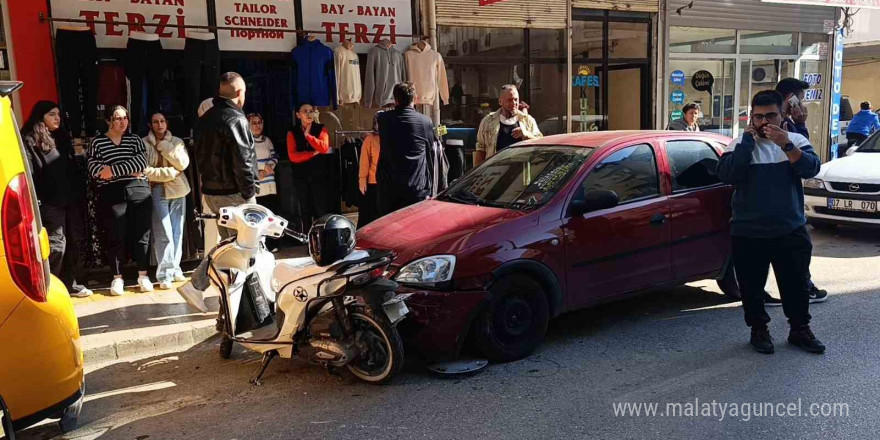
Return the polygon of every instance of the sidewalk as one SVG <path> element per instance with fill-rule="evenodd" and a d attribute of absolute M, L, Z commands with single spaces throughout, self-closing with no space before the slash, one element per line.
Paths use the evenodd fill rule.
<path fill-rule="evenodd" d="M 107 288 L 99 289 L 89 298 L 71 298 L 79 321 L 81 337 L 80 341 L 86 365 L 93 365 L 141 355 L 159 354 L 163 352 L 184 350 L 209 338 L 215 334 L 216 313 L 219 307 L 219 298 L 215 295 L 205 299 L 212 312 L 203 314 L 186 304 L 176 290 L 182 283 L 175 283 L 174 288 L 169 290 L 158 290 L 158 284 L 154 284 L 155 292 L 141 293 L 132 281 L 127 279 L 126 294 L 118 297 L 110 296 Z M 308 250 L 303 246 L 281 250 L 276 255 L 277 259 L 305 256 Z"/>

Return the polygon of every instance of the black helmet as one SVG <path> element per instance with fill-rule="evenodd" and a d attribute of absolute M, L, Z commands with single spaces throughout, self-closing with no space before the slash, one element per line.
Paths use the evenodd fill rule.
<path fill-rule="evenodd" d="M 321 217 L 314 222 L 309 232 L 309 253 L 318 266 L 327 266 L 348 256 L 355 249 L 355 227 L 346 217 L 334 214 L 329 214 Z"/>

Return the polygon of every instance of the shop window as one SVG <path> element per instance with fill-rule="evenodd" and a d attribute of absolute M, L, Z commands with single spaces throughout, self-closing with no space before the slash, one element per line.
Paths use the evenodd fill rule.
<path fill-rule="evenodd" d="M 567 76 L 565 72 L 565 64 L 555 63 L 548 63 L 544 64 L 533 64 L 529 66 L 529 112 L 535 119 L 543 135 L 566 133 L 566 124 L 565 119 L 567 110 L 565 104 L 567 96 L 565 86 L 567 82 Z"/>
<path fill-rule="evenodd" d="M 827 59 L 830 45 L 829 40 L 829 35 L 825 34 L 802 33 L 801 38 L 802 42 L 801 47 L 800 54 L 805 55 L 820 56 Z"/>
<path fill-rule="evenodd" d="M 609 58 L 648 58 L 648 53 L 649 23 L 633 23 L 609 22 Z"/>
<path fill-rule="evenodd" d="M 827 77 L 826 70 L 828 66 L 828 61 L 821 61 L 802 61 L 801 70 L 802 80 L 806 80 L 812 86 L 805 94 L 804 104 L 806 105 L 808 114 L 806 124 L 809 131 L 812 145 L 819 151 L 824 151 L 828 145 L 828 133 L 826 126 L 828 122 L 828 115 L 823 111 L 825 100 L 830 98 L 831 92 L 828 88 L 831 79 Z M 845 120 L 845 115 L 841 114 L 841 120 Z M 849 118 L 853 118 L 850 113 Z M 844 107 L 840 106 L 842 111 Z"/>
<path fill-rule="evenodd" d="M 572 48 L 573 58 L 594 59 L 599 59 L 603 58 L 603 26 L 602 22 L 596 21 L 573 21 Z"/>
<path fill-rule="evenodd" d="M 692 27 L 680 27 L 672 26 L 669 31 L 669 51 L 672 53 L 735 53 L 736 49 L 736 36 L 734 30 L 702 28 Z"/>
<path fill-rule="evenodd" d="M 445 57 L 477 57 L 485 59 L 487 57 L 524 57 L 524 34 L 523 29 L 492 28 L 455 27 L 449 26 L 438 26 L 438 52 Z"/>
<path fill-rule="evenodd" d="M 784 32 L 750 31 L 740 31 L 740 52 L 744 54 L 797 54 L 797 34 Z"/>
<path fill-rule="evenodd" d="M 560 58 L 565 59 L 567 56 L 567 49 L 565 43 L 565 35 L 563 30 L 530 29 L 529 34 L 529 56 L 532 58 Z"/>
<path fill-rule="evenodd" d="M 474 62 L 450 61 L 446 63 L 448 77 L 450 85 L 450 104 L 441 107 L 441 119 L 444 124 L 454 127 L 477 127 L 484 116 L 490 112 L 498 109 L 498 103 L 500 88 L 506 84 L 513 84 L 523 89 L 525 75 L 524 66 L 517 63 L 507 63 L 478 64 Z M 525 93 L 520 89 L 520 98 L 525 100 Z"/>

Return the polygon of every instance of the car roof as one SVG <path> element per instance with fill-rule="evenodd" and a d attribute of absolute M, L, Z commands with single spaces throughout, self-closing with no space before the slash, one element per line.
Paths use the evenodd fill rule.
<path fill-rule="evenodd" d="M 693 132 L 662 130 L 629 130 L 627 131 L 604 131 L 563 134 L 549 136 L 518 143 L 517 146 L 550 145 L 601 148 L 605 146 L 628 142 L 647 141 L 657 139 L 693 138 L 712 139 L 727 144 L 732 138 L 709 132 Z"/>

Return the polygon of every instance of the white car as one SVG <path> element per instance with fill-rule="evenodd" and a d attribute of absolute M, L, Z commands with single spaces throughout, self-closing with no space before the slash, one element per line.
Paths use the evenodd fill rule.
<path fill-rule="evenodd" d="M 804 180 L 805 212 L 809 223 L 818 229 L 831 228 L 840 225 L 880 227 L 880 169 L 880 133 L 875 133 L 859 146 L 848 151 L 846 157 L 823 164 L 817 177 Z"/>

